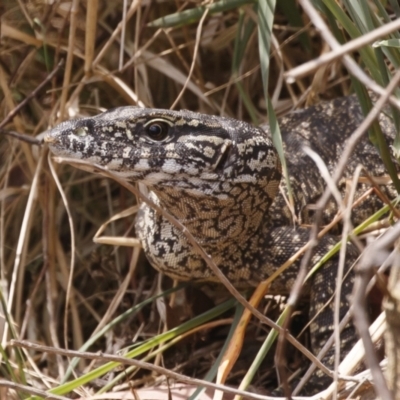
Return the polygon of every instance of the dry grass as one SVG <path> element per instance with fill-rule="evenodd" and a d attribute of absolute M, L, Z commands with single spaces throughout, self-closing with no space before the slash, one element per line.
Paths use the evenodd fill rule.
<path fill-rule="evenodd" d="M 169 302 L 175 304 L 172 311 L 159 300 L 143 302 L 171 285 L 170 281 L 159 277 L 136 248 L 99 245 L 92 240 L 99 226 L 109 218 L 134 204 L 133 196 L 114 182 L 79 171 L 65 165 L 55 166 L 67 200 L 71 221 L 49 171 L 46 151 L 0 133 L 0 278 L 3 310 L 0 314 L 1 354 L 0 374 L 7 382 L 26 386 L 44 391 L 58 386 L 66 376 L 70 358 L 42 349 L 12 351 L 9 339 L 20 339 L 60 349 L 79 349 L 96 333 L 103 330 L 88 350 L 114 354 L 129 345 L 141 343 L 181 323 L 181 316 L 198 315 L 207 310 L 207 299 L 198 293 L 193 301 L 182 299 L 179 293 Z M 122 1 L 56 1 L 51 6 L 42 1 L 25 2 L 4 0 L 2 4 L 0 63 L 0 110 L 2 119 L 36 89 L 63 58 L 64 64 L 50 81 L 2 129 L 26 134 L 32 137 L 61 121 L 72 117 L 95 114 L 104 109 L 128 105 L 143 105 L 147 107 L 187 109 L 219 115 L 226 115 L 259 123 L 266 122 L 266 108 L 261 75 L 256 24 L 257 16 L 252 3 L 225 11 L 179 27 L 156 28 L 146 25 L 158 18 L 194 6 L 184 1 L 133 1 L 124 14 Z M 282 73 L 330 51 L 326 41 L 302 11 L 300 26 L 294 27 L 287 22 L 294 14 L 281 7 L 275 14 L 269 77 L 269 90 L 276 113 L 280 116 L 290 109 L 350 93 L 351 83 L 341 59 L 333 58 L 314 73 L 307 73 L 288 84 Z M 156 350 L 167 340 L 160 337 L 138 353 L 138 358 L 193 377 L 203 377 L 213 363 L 225 341 L 232 319 L 210 322 L 210 315 L 170 337 L 177 343 L 161 356 Z M 75 367 L 75 375 L 89 378 L 75 389 L 75 396 L 89 396 L 104 387 L 122 372 L 118 384 L 119 394 L 167 381 L 159 369 L 156 374 L 126 365 L 123 370 L 115 368 L 105 376 L 89 374 L 105 361 L 81 360 Z M 107 227 L 107 236 L 134 236 L 131 217 L 114 222 Z M 274 386 L 270 365 L 258 373 L 253 387 Z M 249 365 L 243 361 L 232 374 L 228 383 L 237 385 Z M 247 335 L 254 342 L 266 337 L 263 328 L 254 323 Z M 9 389 L 0 386 L 0 398 L 17 398 L 25 391 Z M 204 323 L 200 331 L 183 339 L 178 336 Z M 72 387 L 52 393 L 67 395 Z M 150 393 L 138 393 L 139 398 L 150 398 Z M 111 330 L 103 328 L 118 318 Z M 71 228 L 74 233 L 74 245 L 71 245 Z M 167 395 L 154 392 L 160 399 Z M 278 309 L 269 315 L 276 318 Z"/>

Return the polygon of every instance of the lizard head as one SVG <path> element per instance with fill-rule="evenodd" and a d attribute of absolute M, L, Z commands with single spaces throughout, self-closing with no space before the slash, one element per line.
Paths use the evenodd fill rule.
<path fill-rule="evenodd" d="M 280 174 L 280 163 L 276 152 L 270 140 L 263 130 L 233 119 L 195 113 L 186 110 L 180 111 L 149 109 L 134 107 L 120 107 L 92 117 L 63 122 L 48 132 L 44 138 L 54 155 L 87 161 L 91 165 L 99 165 L 105 167 L 122 178 L 132 181 L 140 181 L 152 188 L 160 189 L 171 186 L 197 190 L 203 182 L 210 193 L 216 185 L 226 182 L 234 183 L 279 182 Z"/>

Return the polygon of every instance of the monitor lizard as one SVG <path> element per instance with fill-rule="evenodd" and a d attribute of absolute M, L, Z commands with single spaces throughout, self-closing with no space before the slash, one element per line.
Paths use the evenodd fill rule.
<path fill-rule="evenodd" d="M 293 112 L 280 120 L 284 148 L 294 200 L 294 209 L 289 208 L 279 158 L 270 138 L 269 126 L 257 127 L 235 119 L 197 113 L 185 110 L 177 111 L 129 107 L 120 107 L 92 117 L 63 122 L 48 132 L 45 139 L 54 155 L 84 160 L 91 164 L 105 167 L 120 177 L 131 182 L 143 182 L 150 190 L 150 198 L 157 204 L 166 209 L 185 226 L 234 285 L 238 287 L 255 286 L 269 276 L 308 241 L 313 216 L 309 206 L 318 200 L 326 185 L 313 161 L 302 151 L 305 144 L 320 155 L 331 173 L 349 137 L 364 118 L 355 96 L 349 96 Z M 201 256 L 195 252 L 184 234 L 146 204 L 141 204 L 136 223 L 136 233 L 151 264 L 160 271 L 176 279 L 195 281 L 213 281 L 217 280 Z M 324 264 L 302 291 L 310 299 L 310 318 L 315 317 L 310 325 L 312 350 L 316 355 L 333 332 L 333 306 L 323 307 L 336 290 L 337 262 L 336 256 Z M 366 138 L 357 147 L 348 163 L 345 175 L 339 186 L 344 191 L 345 179 L 350 178 L 358 164 L 362 164 L 372 176 L 381 176 L 386 173 L 377 151 Z M 355 246 L 348 243 L 346 265 L 347 277 L 342 285 L 340 316 L 344 316 L 349 308 L 349 301 L 354 275 L 350 268 L 358 256 Z M 299 266 L 298 261 L 273 282 L 269 292 L 288 295 L 297 276 Z M 358 223 L 381 205 L 380 200 L 371 195 L 353 214 L 354 223 Z M 351 349 L 357 338 L 353 324 L 349 323 L 341 333 L 342 357 Z M 311 261 L 315 264 L 338 240 L 337 236 L 329 234 L 322 237 Z M 302 393 L 313 393 L 325 387 L 331 378 L 318 371 Z M 379 121 L 389 140 L 393 140 L 394 128 L 390 119 L 382 113 Z M 323 213 L 323 222 L 327 223 L 337 212 L 337 205 L 332 201 Z M 333 367 L 333 349 L 321 359 L 329 368 Z M 386 190 L 391 199 L 396 194 L 389 186 Z M 366 185 L 359 184 L 361 192 Z"/>

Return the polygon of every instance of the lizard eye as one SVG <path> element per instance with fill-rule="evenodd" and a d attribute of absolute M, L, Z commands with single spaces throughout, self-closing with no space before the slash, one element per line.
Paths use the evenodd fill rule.
<path fill-rule="evenodd" d="M 154 120 L 149 122 L 149 123 L 145 125 L 145 130 L 149 139 L 156 142 L 160 142 L 166 139 L 168 135 L 170 126 L 166 121 L 162 120 Z"/>

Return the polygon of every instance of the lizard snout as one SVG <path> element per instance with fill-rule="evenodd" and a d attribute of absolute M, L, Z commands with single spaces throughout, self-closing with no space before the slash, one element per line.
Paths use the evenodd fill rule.
<path fill-rule="evenodd" d="M 44 140 L 45 143 L 52 144 L 56 143 L 58 140 L 57 135 L 55 135 L 50 132 L 48 133 L 46 133 L 43 140 Z"/>

